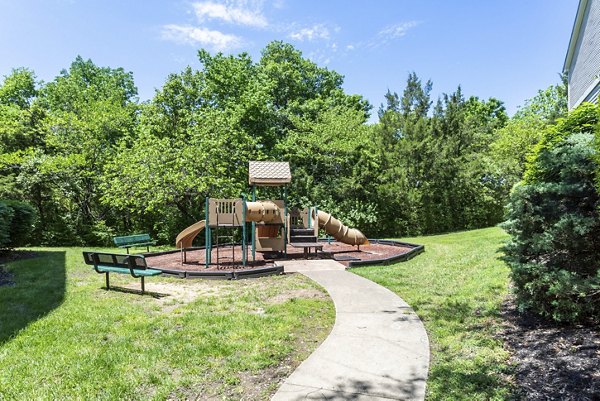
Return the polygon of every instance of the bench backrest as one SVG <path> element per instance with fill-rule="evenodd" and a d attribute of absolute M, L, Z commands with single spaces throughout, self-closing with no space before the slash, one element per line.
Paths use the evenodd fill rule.
<path fill-rule="evenodd" d="M 135 234 L 137 235 L 124 236 L 114 237 L 113 240 L 115 244 L 115 245 L 119 246 L 131 244 L 147 242 L 151 241 L 151 238 L 149 234 Z"/>
<path fill-rule="evenodd" d="M 98 252 L 83 252 L 84 262 L 89 265 L 117 267 L 144 270 L 148 268 L 144 256 L 140 255 L 131 255 L 117 254 Z"/>

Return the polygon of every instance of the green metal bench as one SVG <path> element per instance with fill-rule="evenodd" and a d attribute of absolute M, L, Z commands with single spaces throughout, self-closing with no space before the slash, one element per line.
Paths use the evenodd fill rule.
<path fill-rule="evenodd" d="M 128 255 L 129 253 L 129 248 L 136 246 L 146 246 L 149 253 L 149 245 L 156 245 L 156 241 L 152 241 L 149 234 L 137 234 L 135 235 L 114 237 L 113 240 L 116 246 L 120 248 L 126 248 Z"/>
<path fill-rule="evenodd" d="M 140 255 L 130 255 L 116 254 L 97 252 L 82 252 L 86 265 L 92 265 L 95 271 L 100 274 L 104 273 L 106 278 L 106 289 L 110 289 L 109 273 L 130 274 L 135 278 L 141 278 L 141 293 L 145 294 L 145 283 L 144 278 L 150 276 L 156 276 L 162 274 L 162 271 L 150 268 L 148 268 L 144 256 Z"/>

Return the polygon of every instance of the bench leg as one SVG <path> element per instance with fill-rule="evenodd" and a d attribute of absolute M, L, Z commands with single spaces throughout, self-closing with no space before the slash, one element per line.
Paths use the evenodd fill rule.
<path fill-rule="evenodd" d="M 145 285 L 144 276 L 141 276 L 141 291 L 143 295 L 145 292 Z"/>
<path fill-rule="evenodd" d="M 147 246 L 147 251 L 149 254 L 149 246 Z"/>
<path fill-rule="evenodd" d="M 128 248 L 127 246 L 126 251 L 129 256 L 129 247 Z"/>
<path fill-rule="evenodd" d="M 105 274 L 106 288 L 107 290 L 111 287 L 108 286 L 110 285 L 109 278 L 109 272 L 106 272 Z"/>

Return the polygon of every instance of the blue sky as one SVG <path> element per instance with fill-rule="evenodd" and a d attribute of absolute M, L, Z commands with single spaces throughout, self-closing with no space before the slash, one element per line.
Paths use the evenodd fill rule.
<path fill-rule="evenodd" d="M 420 78 L 433 80 L 433 96 L 454 91 L 460 83 L 466 96 L 495 97 L 503 101 L 511 114 L 538 90 L 557 82 L 567 49 L 578 0 L 392 0 L 385 1 L 299 0 L 117 1 L 39 0 L 0 0 L 0 75 L 8 75 L 12 68 L 24 66 L 34 70 L 40 80 L 50 81 L 78 55 L 92 59 L 97 65 L 123 68 L 133 72 L 141 100 L 152 98 L 155 88 L 161 87 L 169 73 L 181 71 L 187 64 L 199 68 L 196 53 L 199 48 L 236 54 L 246 50 L 256 61 L 267 42 L 283 39 L 303 51 L 304 56 L 345 76 L 344 87 L 348 93 L 360 93 L 373 104 L 375 114 L 387 90 L 402 92 L 408 72 L 415 71 Z"/>

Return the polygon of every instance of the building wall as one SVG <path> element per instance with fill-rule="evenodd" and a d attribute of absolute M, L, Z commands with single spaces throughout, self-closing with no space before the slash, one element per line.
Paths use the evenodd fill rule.
<path fill-rule="evenodd" d="M 569 70 L 569 109 L 573 108 L 583 101 L 597 100 L 600 81 L 599 77 L 600 73 L 600 0 L 589 0 L 584 15 L 581 29 Z"/>

